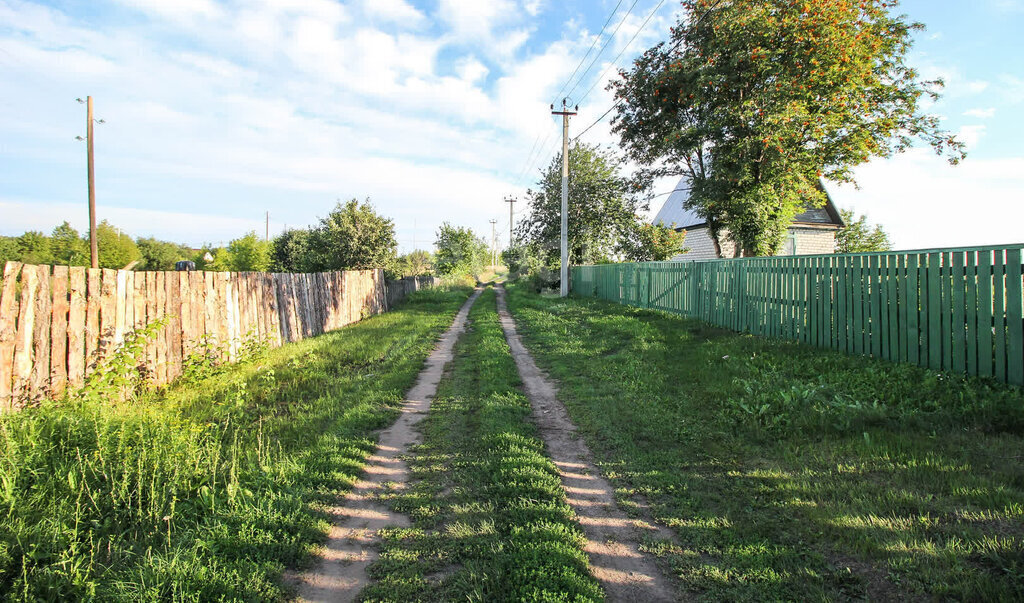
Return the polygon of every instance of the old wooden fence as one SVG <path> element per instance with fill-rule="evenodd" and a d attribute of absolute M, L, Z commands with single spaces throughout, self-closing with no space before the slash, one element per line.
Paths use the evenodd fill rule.
<path fill-rule="evenodd" d="M 183 372 L 183 361 L 201 345 L 220 350 L 227 362 L 236 360 L 247 338 L 267 339 L 274 346 L 320 334 L 386 310 L 388 302 L 383 273 L 379 270 L 294 274 L 205 272 L 140 272 L 28 265 L 10 262 L 4 268 L 0 302 L 0 411 L 50 396 L 55 397 L 82 384 L 88 374 L 124 340 L 127 333 L 160 320 L 166 321 L 146 347 L 143 369 L 151 383 L 158 385 L 169 383 Z"/>
<path fill-rule="evenodd" d="M 664 262 L 574 267 L 571 281 L 576 294 L 681 314 L 739 331 L 798 340 L 815 346 L 989 378 L 1017 385 L 1024 385 L 1024 296 L 1022 292 L 1022 249 L 1020 245 L 880 253 L 737 259 L 702 262 Z"/>

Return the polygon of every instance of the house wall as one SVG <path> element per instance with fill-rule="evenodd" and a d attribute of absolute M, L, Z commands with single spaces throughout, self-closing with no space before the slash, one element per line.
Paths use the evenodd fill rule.
<path fill-rule="evenodd" d="M 796 255 L 830 254 L 835 252 L 836 242 L 835 238 L 836 230 L 832 229 L 792 227 L 788 231 L 796 244 Z M 714 244 L 708 229 L 706 227 L 687 230 L 684 246 L 690 250 L 686 253 L 673 256 L 672 261 L 694 261 L 719 259 L 715 252 Z M 729 258 L 733 257 L 735 253 L 735 245 L 728 237 L 728 231 L 723 230 L 720 238 L 722 253 L 722 257 Z M 786 244 L 778 255 L 789 255 L 786 249 L 791 249 L 792 245 Z"/>

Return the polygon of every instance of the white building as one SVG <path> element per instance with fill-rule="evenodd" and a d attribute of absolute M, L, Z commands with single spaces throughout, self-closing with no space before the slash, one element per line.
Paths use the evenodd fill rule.
<path fill-rule="evenodd" d="M 653 223 L 673 227 L 678 231 L 686 231 L 684 244 L 689 252 L 675 256 L 672 260 L 703 260 L 735 257 L 735 244 L 730 238 L 727 230 L 723 230 L 720 235 L 721 256 L 717 255 L 705 220 L 693 210 L 685 208 L 685 204 L 689 197 L 689 183 L 684 177 L 676 186 L 676 190 L 670 195 L 654 219 Z M 837 231 L 845 225 L 830 196 L 825 192 L 827 200 L 825 207 L 809 209 L 795 217 L 784 245 L 778 255 L 801 255 L 830 254 L 835 252 Z"/>

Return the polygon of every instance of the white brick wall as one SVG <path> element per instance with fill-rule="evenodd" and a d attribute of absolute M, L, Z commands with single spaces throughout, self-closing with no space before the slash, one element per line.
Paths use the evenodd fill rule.
<path fill-rule="evenodd" d="M 789 233 L 794 237 L 797 255 L 834 254 L 836 244 L 835 237 L 836 231 L 832 229 L 794 227 L 789 229 Z M 697 228 L 687 231 L 683 246 L 689 248 L 689 252 L 675 256 L 671 260 L 682 261 L 717 259 L 714 250 L 714 244 L 707 228 Z M 735 245 L 728 237 L 728 231 L 723 231 L 720 239 L 723 257 L 732 258 L 735 252 Z M 791 245 L 785 245 L 779 255 L 786 255 L 786 250 Z"/>

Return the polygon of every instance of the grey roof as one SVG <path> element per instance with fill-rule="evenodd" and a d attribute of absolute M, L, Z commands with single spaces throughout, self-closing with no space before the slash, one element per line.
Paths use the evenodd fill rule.
<path fill-rule="evenodd" d="M 689 198 L 689 181 L 683 176 L 676 185 L 675 189 L 669 196 L 653 220 L 653 223 L 668 226 L 675 225 L 676 230 L 704 226 L 706 222 L 694 209 L 686 209 L 685 205 Z M 826 206 L 818 208 L 810 208 L 794 218 L 794 223 L 833 225 L 843 227 L 844 223 L 830 196 L 819 180 L 819 188 L 826 192 Z"/>

